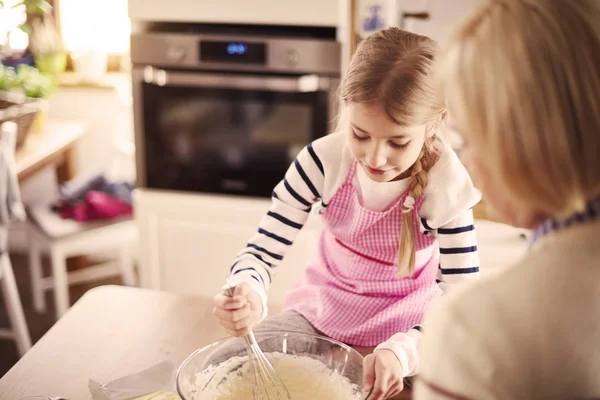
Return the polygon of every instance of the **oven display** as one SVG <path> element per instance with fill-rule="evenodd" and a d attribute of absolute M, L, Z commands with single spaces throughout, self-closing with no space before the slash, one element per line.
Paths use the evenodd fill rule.
<path fill-rule="evenodd" d="M 233 63 L 250 64 L 257 64 L 262 65 L 266 64 L 266 43 L 260 43 L 236 42 L 226 41 L 201 41 L 199 44 L 200 61 L 205 62 Z"/>

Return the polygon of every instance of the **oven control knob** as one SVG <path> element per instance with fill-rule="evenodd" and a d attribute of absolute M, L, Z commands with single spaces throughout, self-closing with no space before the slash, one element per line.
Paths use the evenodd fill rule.
<path fill-rule="evenodd" d="M 186 53 L 184 49 L 183 48 L 175 47 L 169 47 L 167 50 L 166 55 L 167 59 L 174 62 L 178 62 L 182 61 L 185 57 Z"/>
<path fill-rule="evenodd" d="M 295 66 L 299 63 L 300 59 L 300 56 L 298 52 L 294 50 L 288 50 L 286 54 L 287 57 L 287 61 L 290 66 Z"/>

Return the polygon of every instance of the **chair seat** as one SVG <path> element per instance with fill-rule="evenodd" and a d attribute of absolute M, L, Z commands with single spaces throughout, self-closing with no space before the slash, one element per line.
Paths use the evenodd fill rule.
<path fill-rule="evenodd" d="M 33 224 L 46 236 L 51 239 L 59 239 L 97 229 L 132 220 L 132 216 L 125 216 L 109 220 L 82 222 L 70 219 L 63 219 L 60 215 L 56 213 L 47 205 L 40 205 L 27 208 L 28 222 Z"/>

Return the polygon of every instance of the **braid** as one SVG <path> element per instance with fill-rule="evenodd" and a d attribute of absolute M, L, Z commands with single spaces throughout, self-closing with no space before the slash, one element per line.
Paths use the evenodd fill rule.
<path fill-rule="evenodd" d="M 414 214 L 411 209 L 409 212 L 403 205 L 403 209 L 408 211 L 402 215 L 402 226 L 400 238 L 397 262 L 398 270 L 398 277 L 410 276 L 414 273 L 416 253 L 414 235 Z M 408 189 L 409 194 L 415 201 L 422 196 L 428 181 L 428 172 L 435 163 L 437 157 L 435 153 L 435 145 L 436 136 L 426 140 L 419 156 L 412 167 L 411 176 Z"/>

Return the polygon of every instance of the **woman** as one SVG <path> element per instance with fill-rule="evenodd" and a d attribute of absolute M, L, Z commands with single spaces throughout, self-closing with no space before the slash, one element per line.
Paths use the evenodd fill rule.
<path fill-rule="evenodd" d="M 449 110 L 457 130 L 466 138 L 467 148 L 465 162 L 492 213 L 498 218 L 514 225 L 534 229 L 530 251 L 520 262 L 500 275 L 458 288 L 434 305 L 425 318 L 426 333 L 421 345 L 421 368 L 415 395 L 417 399 L 473 399 L 600 398 L 600 104 L 600 2 L 596 0 L 487 0 L 459 27 L 440 58 L 439 70 L 448 98 Z"/>

